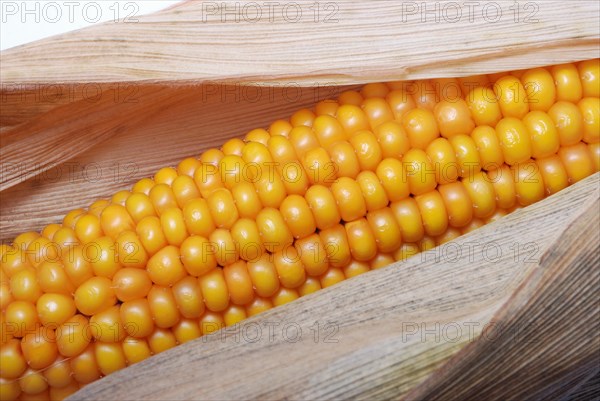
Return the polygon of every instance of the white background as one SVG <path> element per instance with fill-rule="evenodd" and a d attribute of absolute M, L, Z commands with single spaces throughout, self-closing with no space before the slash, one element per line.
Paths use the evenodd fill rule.
<path fill-rule="evenodd" d="M 107 21 L 113 21 L 117 18 L 130 18 L 134 19 L 138 16 L 154 12 L 172 6 L 182 0 L 42 0 L 0 0 L 0 51 L 43 38 L 93 25 L 95 23 Z"/>

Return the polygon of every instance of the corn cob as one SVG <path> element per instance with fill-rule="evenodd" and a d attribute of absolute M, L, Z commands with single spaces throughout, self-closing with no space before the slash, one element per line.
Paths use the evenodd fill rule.
<path fill-rule="evenodd" d="M 343 92 L 338 99 L 319 102 L 313 110 L 301 109 L 288 120 L 277 120 L 267 129 L 258 129 L 194 158 L 184 159 L 176 168 L 168 167 L 136 183 L 131 189 L 67 214 L 61 224 L 50 224 L 39 233 L 25 233 L 1 248 L 0 291 L 0 399 L 61 399 L 101 377 L 180 344 L 350 278 L 431 249 L 567 187 L 600 169 L 600 64 L 598 59 L 579 63 L 490 75 L 453 79 L 367 84 L 359 91 Z"/>

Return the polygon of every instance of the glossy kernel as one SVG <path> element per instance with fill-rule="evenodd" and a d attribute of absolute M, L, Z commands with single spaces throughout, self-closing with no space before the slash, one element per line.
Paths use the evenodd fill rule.
<path fill-rule="evenodd" d="M 512 117 L 501 120 L 496 127 L 496 131 L 504 157 L 505 162 L 511 166 L 515 164 L 522 163 L 530 159 L 532 155 L 532 148 L 530 136 L 526 126 L 521 120 Z"/>

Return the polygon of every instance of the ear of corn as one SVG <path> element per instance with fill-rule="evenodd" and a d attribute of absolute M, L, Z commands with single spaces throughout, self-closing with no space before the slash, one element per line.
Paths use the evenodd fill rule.
<path fill-rule="evenodd" d="M 486 76 L 407 83 L 368 84 L 359 91 L 344 92 L 338 99 L 319 102 L 313 110 L 301 109 L 288 120 L 276 120 L 268 129 L 252 130 L 243 141 L 235 138 L 197 158 L 184 159 L 176 168 L 168 167 L 105 200 L 68 213 L 61 224 L 48 225 L 40 233 L 30 232 L 18 236 L 11 245 L 1 245 L 0 294 L 0 399 L 62 399 L 90 382 L 170 348 L 341 281 L 387 265 L 452 240 L 521 207 L 532 204 L 600 170 L 600 64 L 598 59 L 578 63 Z"/>

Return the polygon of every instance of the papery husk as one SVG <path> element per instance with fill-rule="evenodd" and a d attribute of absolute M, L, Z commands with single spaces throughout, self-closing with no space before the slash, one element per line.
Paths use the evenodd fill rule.
<path fill-rule="evenodd" d="M 515 23 L 511 17 L 492 24 L 479 20 L 452 24 L 401 20 L 402 3 L 386 1 L 340 1 L 337 24 L 291 23 L 277 19 L 266 24 L 202 22 L 201 2 L 189 1 L 153 15 L 140 17 L 138 24 L 106 23 L 2 52 L 0 131 L 2 166 L 0 173 L 0 240 L 10 242 L 17 234 L 59 221 L 71 209 L 84 207 L 166 167 L 261 126 L 348 89 L 350 85 L 376 81 L 465 76 L 598 58 L 600 4 L 585 0 L 566 2 L 549 0 L 539 4 L 538 24 Z M 234 327 L 181 346 L 87 386 L 73 397 L 77 399 L 398 399 L 516 399 L 567 398 L 592 392 L 590 385 L 598 371 L 598 254 L 599 173 L 550 198 L 449 244 L 469 253 L 450 261 L 443 248 L 345 282 L 249 320 Z M 279 331 L 269 338 L 267 322 L 301 327 L 302 341 L 292 342 Z M 238 334 L 262 324 L 263 335 L 257 342 L 246 341 Z M 512 250 L 514 244 L 537 248 L 532 261 Z M 486 260 L 481 252 L 498 246 L 502 251 L 501 259 Z M 53 88 L 58 96 L 33 96 Z M 500 3 L 506 11 L 514 2 Z M 315 344 L 315 326 L 321 330 Z M 92 96 L 80 88 L 93 88 Z M 261 92 L 252 96 L 248 87 Z M 334 337 L 325 336 L 337 327 Z"/>

